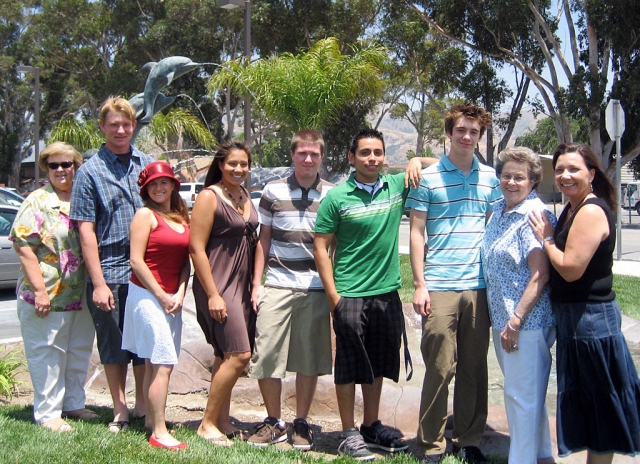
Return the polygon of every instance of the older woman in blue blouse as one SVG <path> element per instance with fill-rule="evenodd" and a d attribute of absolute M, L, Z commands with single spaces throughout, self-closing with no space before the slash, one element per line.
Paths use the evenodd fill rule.
<path fill-rule="evenodd" d="M 496 355 L 504 375 L 504 398 L 511 441 L 509 456 L 509 464 L 554 463 L 545 398 L 551 365 L 550 349 L 555 340 L 555 320 L 552 312 L 547 283 L 549 276 L 549 261 L 528 222 L 529 211 L 546 211 L 545 204 L 536 196 L 536 189 L 542 178 L 542 168 L 538 155 L 526 148 L 517 147 L 507 149 L 498 154 L 497 171 L 503 198 L 495 207 L 486 231 L 482 248 L 482 258 Z M 551 223 L 555 224 L 555 217 L 547 211 Z"/>

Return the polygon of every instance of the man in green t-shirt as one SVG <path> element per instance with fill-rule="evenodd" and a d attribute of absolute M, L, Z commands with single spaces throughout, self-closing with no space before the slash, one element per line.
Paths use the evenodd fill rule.
<path fill-rule="evenodd" d="M 432 164 L 437 159 L 421 158 L 411 160 L 406 174 L 380 175 L 385 159 L 384 137 L 378 130 L 364 129 L 353 138 L 348 155 L 350 164 L 355 167 L 355 171 L 346 182 L 332 189 L 321 203 L 316 217 L 314 251 L 317 268 L 329 301 L 336 338 L 335 380 L 338 403 L 343 429 L 343 439 L 337 453 L 349 455 L 361 461 L 375 458 L 368 448 L 376 448 L 391 452 L 406 450 L 408 445 L 383 425 L 378 418 L 381 391 L 384 376 L 397 382 L 400 368 L 400 348 L 404 325 L 402 305 L 397 292 L 401 285 L 398 248 L 399 227 L 408 190 L 405 177 L 418 182 L 422 165 Z M 355 383 L 361 384 L 363 397 L 364 415 L 360 430 L 354 426 Z M 329 248 L 334 240 L 333 267 L 329 256 Z"/>

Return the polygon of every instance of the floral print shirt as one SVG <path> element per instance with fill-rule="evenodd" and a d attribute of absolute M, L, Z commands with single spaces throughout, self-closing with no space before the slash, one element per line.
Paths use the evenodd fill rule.
<path fill-rule="evenodd" d="M 509 212 L 503 213 L 506 203 L 503 198 L 495 205 L 493 213 L 487 226 L 481 250 L 482 262 L 487 288 L 487 296 L 493 329 L 503 330 L 514 312 L 520 300 L 531 275 L 528 263 L 528 256 L 536 248 L 541 249 L 542 245 L 536 237 L 528 222 L 528 215 L 531 210 L 545 211 L 552 225 L 556 226 L 556 218 L 536 195 L 534 190 L 522 202 Z M 525 319 L 522 330 L 533 330 L 554 326 L 555 322 L 550 299 L 550 291 L 547 285 L 538 301 Z"/>
<path fill-rule="evenodd" d="M 15 219 L 9 238 L 19 246 L 36 247 L 35 252 L 51 303 L 51 311 L 82 311 L 81 299 L 86 277 L 85 267 L 81 252 L 79 233 L 76 222 L 69 219 L 70 203 L 60 200 L 51 185 L 48 184 L 34 192 L 24 201 Z M 21 268 L 16 296 L 29 303 L 35 304 L 34 293 Z"/>

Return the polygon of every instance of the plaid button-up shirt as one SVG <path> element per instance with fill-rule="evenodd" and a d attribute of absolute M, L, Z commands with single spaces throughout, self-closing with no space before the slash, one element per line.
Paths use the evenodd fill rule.
<path fill-rule="evenodd" d="M 136 211 L 144 205 L 140 196 L 137 181 L 140 172 L 150 163 L 154 161 L 153 157 L 146 155 L 132 147 L 129 167 L 120 161 L 118 157 L 103 144 L 99 151 L 78 169 L 73 182 L 70 217 L 77 221 L 94 222 L 102 271 L 106 282 L 112 284 L 123 284 L 128 282 L 131 274 L 130 260 L 130 233 L 129 228 Z"/>

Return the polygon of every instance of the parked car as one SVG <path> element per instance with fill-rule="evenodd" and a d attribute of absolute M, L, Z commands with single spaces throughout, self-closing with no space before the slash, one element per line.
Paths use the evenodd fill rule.
<path fill-rule="evenodd" d="M 18 191 L 12 188 L 0 187 L 0 198 L 4 200 L 7 203 L 16 206 L 20 206 L 25 198 L 21 195 L 20 195 Z"/>
<path fill-rule="evenodd" d="M 185 201 L 188 208 L 191 209 L 196 200 L 197 196 L 204 187 L 204 183 L 181 183 L 179 194 L 183 199 Z"/>
<path fill-rule="evenodd" d="M 16 286 L 20 265 L 18 255 L 13 248 L 13 242 L 9 241 L 9 234 L 16 215 L 19 208 L 13 205 L 0 204 L 0 288 L 13 288 Z"/>

